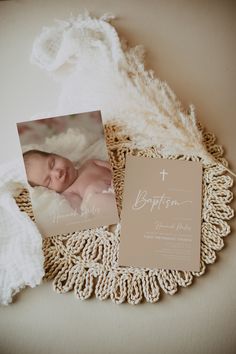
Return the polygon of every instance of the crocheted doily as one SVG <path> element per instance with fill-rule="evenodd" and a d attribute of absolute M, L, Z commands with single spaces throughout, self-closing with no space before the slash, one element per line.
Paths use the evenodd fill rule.
<path fill-rule="evenodd" d="M 229 189 L 233 184 L 233 179 L 229 176 L 224 174 L 224 166 L 228 165 L 227 161 L 222 157 L 223 153 L 222 147 L 215 144 L 215 138 L 213 134 L 202 131 L 203 135 L 203 142 L 209 151 L 219 163 L 211 164 L 205 164 L 200 157 L 192 156 L 169 156 L 170 159 L 176 159 L 198 161 L 203 162 L 203 187 L 202 210 L 201 243 L 201 266 L 199 272 L 184 271 L 130 267 L 118 267 L 118 261 L 120 234 L 120 224 L 49 237 L 43 240 L 43 248 L 45 259 L 45 279 L 53 279 L 54 290 L 59 293 L 64 293 L 73 289 L 76 297 L 82 300 L 89 298 L 94 294 L 100 300 L 111 298 L 113 302 L 119 304 L 126 301 L 131 304 L 137 304 L 144 300 L 151 303 L 158 302 L 161 288 L 165 293 L 172 295 L 176 293 L 179 287 L 186 287 L 192 284 L 194 277 L 199 277 L 205 273 L 206 265 L 214 263 L 216 259 L 216 252 L 221 250 L 225 244 L 223 238 L 230 233 L 230 228 L 226 221 L 233 217 L 233 210 L 228 204 L 233 200 L 233 194 Z M 156 158 L 162 158 L 154 145 L 142 150 L 136 148 L 128 135 L 122 134 L 119 126 L 114 123 L 107 123 L 105 127 L 105 134 L 111 163 L 113 168 L 114 184 L 119 214 L 121 210 L 126 154 Z M 33 214 L 28 192 L 25 188 L 16 199 L 18 206 L 34 220 Z"/>

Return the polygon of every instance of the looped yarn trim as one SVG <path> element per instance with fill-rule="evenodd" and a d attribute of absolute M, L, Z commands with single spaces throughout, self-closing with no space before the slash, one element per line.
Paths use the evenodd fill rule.
<path fill-rule="evenodd" d="M 45 279 L 53 279 L 53 287 L 56 292 L 63 293 L 73 290 L 76 297 L 82 300 L 89 299 L 93 294 L 100 300 L 110 299 L 117 304 L 125 302 L 132 304 L 137 304 L 144 300 L 151 303 L 156 303 L 160 299 L 161 289 L 165 294 L 173 295 L 177 292 L 179 287 L 186 287 L 192 284 L 194 278 L 204 275 L 207 265 L 212 264 L 216 261 L 217 254 L 224 246 L 223 238 L 230 233 L 230 228 L 227 222 L 235 215 L 229 204 L 233 198 L 233 194 L 229 189 L 233 184 L 233 179 L 229 176 L 224 174 L 228 163 L 222 156 L 224 151 L 221 146 L 215 144 L 215 136 L 202 130 L 203 142 L 208 151 L 220 163 L 209 164 L 203 161 L 201 157 L 184 155 L 172 155 L 167 158 L 173 159 L 199 161 L 203 162 L 203 181 L 201 244 L 201 266 L 199 272 L 129 267 L 118 267 L 118 262 L 120 235 L 120 224 L 81 231 L 51 237 L 43 239 L 43 248 L 45 259 Z M 105 132 L 111 164 L 113 168 L 114 184 L 119 214 L 121 210 L 126 154 L 155 158 L 163 158 L 154 145 L 144 149 L 138 148 L 128 135 L 123 134 L 121 128 L 115 123 L 105 124 Z M 34 220 L 28 192 L 25 188 L 16 199 L 21 211 L 25 212 Z"/>

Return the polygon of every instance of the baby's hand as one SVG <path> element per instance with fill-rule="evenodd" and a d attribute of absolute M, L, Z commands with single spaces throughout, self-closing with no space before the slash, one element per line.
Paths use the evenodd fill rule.
<path fill-rule="evenodd" d="M 78 212 L 80 212 L 81 202 L 82 204 L 82 198 L 78 194 L 70 192 L 64 192 L 63 195 L 67 200 L 72 208 Z"/>
<path fill-rule="evenodd" d="M 96 165 L 104 167 L 110 170 L 111 170 L 111 164 L 109 162 L 101 160 L 93 159 L 95 160 L 93 160 Z"/>

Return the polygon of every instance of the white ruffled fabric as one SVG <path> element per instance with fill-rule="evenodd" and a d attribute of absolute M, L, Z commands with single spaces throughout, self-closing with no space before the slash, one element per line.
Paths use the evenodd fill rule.
<path fill-rule="evenodd" d="M 26 213 L 22 213 L 19 209 L 13 197 L 25 186 L 25 178 L 23 169 L 19 161 L 16 160 L 9 163 L 1 165 L 0 174 L 0 304 L 6 305 L 12 302 L 13 296 L 26 286 L 34 287 L 40 283 L 44 273 L 43 265 L 44 259 L 42 249 L 42 239 L 40 234 L 35 225 L 31 220 Z"/>
<path fill-rule="evenodd" d="M 154 77 L 153 72 L 144 70 L 144 53 L 142 47 L 129 48 L 124 41 L 120 40 L 115 29 L 109 22 L 113 17 L 106 15 L 99 19 L 93 18 L 87 14 L 65 21 L 59 21 L 55 27 L 45 28 L 35 41 L 33 47 L 31 61 L 45 70 L 51 72 L 61 85 L 61 93 L 57 110 L 54 115 L 101 110 L 104 122 L 115 120 L 126 125 L 126 132 L 130 134 L 137 147 L 142 148 L 155 144 L 164 157 L 170 155 L 181 154 L 198 155 L 208 162 L 212 162 L 212 156 L 208 154 L 202 143 L 202 136 L 197 126 L 194 109 L 191 105 L 188 112 L 184 111 L 176 97 L 167 84 Z M 1 166 L 0 211 L 0 303 L 6 304 L 11 302 L 13 295 L 26 285 L 33 287 L 39 283 L 44 273 L 43 268 L 43 256 L 41 246 L 41 237 L 33 222 L 25 214 L 20 212 L 13 198 L 13 194 L 19 190 L 19 186 L 24 186 L 24 179 L 21 165 L 16 161 L 6 166 Z"/>
<path fill-rule="evenodd" d="M 31 57 L 31 61 L 52 74 L 61 84 L 61 94 L 59 98 L 57 115 L 90 111 L 101 110 L 104 122 L 114 120 L 124 124 L 126 133 L 129 133 L 138 147 L 144 148 L 154 143 L 164 156 L 179 154 L 200 155 L 205 161 L 212 162 L 212 157 L 206 150 L 202 143 L 202 134 L 198 128 L 193 105 L 190 105 L 188 112 L 184 110 L 174 93 L 165 82 L 160 81 L 151 70 L 147 71 L 144 67 L 144 51 L 142 46 L 137 46 L 133 48 L 128 47 L 125 41 L 120 40 L 115 28 L 108 22 L 115 17 L 109 15 L 105 15 L 99 19 L 93 18 L 86 13 L 75 18 L 71 18 L 66 21 L 58 21 L 57 26 L 50 28 L 44 28 L 39 37 L 35 40 Z"/>

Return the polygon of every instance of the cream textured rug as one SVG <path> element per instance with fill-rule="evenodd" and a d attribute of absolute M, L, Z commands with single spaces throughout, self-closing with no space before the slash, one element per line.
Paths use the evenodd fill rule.
<path fill-rule="evenodd" d="M 43 117 L 90 111 L 101 110 L 104 123 L 111 162 L 113 166 L 118 206 L 121 210 L 125 159 L 127 153 L 162 158 L 196 160 L 203 162 L 203 180 L 202 227 L 201 244 L 201 270 L 197 273 L 144 268 L 118 267 L 117 262 L 119 251 L 119 237 L 120 225 L 116 225 L 113 229 L 106 227 L 47 238 L 43 242 L 45 277 L 53 280 L 54 289 L 59 293 L 66 292 L 73 289 L 78 299 L 86 299 L 95 294 L 98 299 L 110 298 L 117 303 L 128 302 L 135 305 L 143 299 L 149 302 L 158 302 L 161 288 L 167 294 L 175 294 L 179 286 L 185 287 L 191 284 L 194 278 L 204 274 L 207 265 L 216 262 L 216 252 L 222 250 L 224 243 L 224 237 L 231 232 L 227 221 L 233 217 L 233 211 L 229 205 L 234 195 L 230 191 L 233 181 L 228 174 L 228 163 L 223 157 L 223 149 L 215 141 L 214 135 L 205 132 L 200 128 L 192 104 L 188 109 L 184 109 L 173 92 L 166 83 L 159 80 L 152 70 L 146 70 L 144 63 L 144 51 L 141 46 L 129 47 L 124 39 L 120 39 L 115 29 L 110 23 L 113 17 L 106 15 L 98 19 L 85 14 L 65 21 L 58 21 L 54 27 L 44 28 L 33 44 L 31 61 L 45 71 L 49 72 L 61 88 L 58 106 L 53 112 L 41 113 L 34 117 Z M 0 214 L 0 222 L 5 232 L 1 236 L 0 242 L 5 246 L 0 249 L 0 302 L 7 304 L 13 295 L 26 285 L 35 286 L 43 276 L 41 242 L 39 233 L 30 217 L 33 218 L 28 192 L 25 188 L 24 175 L 17 162 L 13 162 L 5 171 L 0 181 L 0 208 L 5 212 Z M 13 214 L 13 195 L 21 211 L 27 212 L 21 214 L 16 204 Z M 17 248 L 11 247 L 21 240 L 26 240 Z M 8 262 L 16 258 L 12 248 L 17 251 L 17 262 Z M 25 261 L 27 254 L 30 266 Z M 11 229 L 7 225 L 16 225 Z"/>
<path fill-rule="evenodd" d="M 179 286 L 186 287 L 192 284 L 194 277 L 199 277 L 205 273 L 206 265 L 214 263 L 216 259 L 216 252 L 221 250 L 224 245 L 223 238 L 229 234 L 230 228 L 226 221 L 233 217 L 233 210 L 227 205 L 234 197 L 229 189 L 232 185 L 232 178 L 223 174 L 224 170 L 223 165 L 228 163 L 222 158 L 222 149 L 219 145 L 215 145 L 215 138 L 213 134 L 202 132 L 203 142 L 208 150 L 220 163 L 203 165 L 203 187 L 201 253 L 201 268 L 199 272 L 191 272 L 160 269 L 125 267 L 118 267 L 118 261 L 120 234 L 120 224 L 116 225 L 112 231 L 110 227 L 104 227 L 47 238 L 43 240 L 43 247 L 45 258 L 45 277 L 53 280 L 54 289 L 59 293 L 67 292 L 73 289 L 76 296 L 80 299 L 87 299 L 94 294 L 98 299 L 103 300 L 110 297 L 116 304 L 126 301 L 131 304 L 139 304 L 143 299 L 152 303 L 159 300 L 161 288 L 165 293 L 172 295 L 176 293 Z M 114 182 L 119 212 L 122 206 L 122 197 L 126 154 L 162 158 L 154 145 L 142 150 L 136 148 L 128 135 L 121 135 L 121 129 L 115 124 L 106 124 L 105 130 L 110 160 L 112 164 L 114 176 Z M 33 219 L 33 215 L 27 190 L 24 190 L 16 200 L 21 210 L 27 212 Z M 202 161 L 200 157 L 177 155 L 171 155 L 170 159 L 178 159 Z"/>

